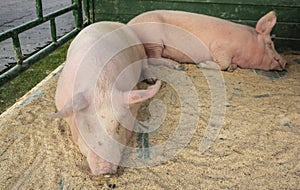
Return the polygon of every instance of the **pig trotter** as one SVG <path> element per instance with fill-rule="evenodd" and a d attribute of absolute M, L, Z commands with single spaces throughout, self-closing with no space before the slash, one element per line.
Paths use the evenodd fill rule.
<path fill-rule="evenodd" d="M 228 72 L 232 72 L 237 69 L 237 65 L 235 64 L 231 64 L 227 69 Z"/>
<path fill-rule="evenodd" d="M 160 58 L 150 58 L 148 62 L 150 63 L 148 64 L 159 66 L 157 65 L 161 65 L 171 69 L 178 70 L 183 70 L 184 67 L 181 64 L 174 60 L 167 58 L 162 57 Z"/>
<path fill-rule="evenodd" d="M 156 83 L 157 79 L 148 68 L 143 68 L 143 72 L 142 73 L 143 81 L 147 83 L 147 84 L 151 84 L 152 85 Z"/>
<path fill-rule="evenodd" d="M 220 68 L 218 64 L 216 62 L 212 61 L 203 61 L 205 62 L 201 62 L 197 64 L 196 64 L 199 69 L 209 69 L 216 70 L 220 70 Z"/>

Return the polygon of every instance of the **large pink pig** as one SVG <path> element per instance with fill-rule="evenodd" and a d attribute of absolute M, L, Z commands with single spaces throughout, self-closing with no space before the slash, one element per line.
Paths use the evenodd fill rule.
<path fill-rule="evenodd" d="M 142 69 L 147 64 L 145 51 L 141 43 L 134 33 L 124 24 L 113 22 L 100 22 L 91 25 L 81 31 L 73 41 L 68 50 L 66 63 L 58 81 L 55 98 L 56 105 L 59 112 L 52 114 L 53 117 L 64 118 L 70 126 L 73 139 L 78 146 L 80 150 L 87 158 L 88 163 L 93 175 L 105 173 L 115 173 L 122 156 L 122 153 L 130 136 L 135 123 L 135 117 L 138 107 L 137 103 L 152 97 L 159 90 L 161 82 L 158 81 L 147 89 L 143 90 L 136 90 L 135 85 L 140 80 Z"/>
<path fill-rule="evenodd" d="M 218 18 L 204 15 L 180 11 L 158 10 L 144 13 L 135 17 L 128 23 L 136 32 L 144 44 L 148 57 L 153 58 L 169 58 L 173 60 L 173 64 L 168 66 L 175 68 L 180 65 L 174 61 L 196 63 L 199 67 L 216 68 L 223 70 L 233 71 L 237 66 L 243 68 L 253 68 L 265 70 L 281 70 L 285 68 L 286 62 L 276 51 L 270 36 L 271 31 L 276 22 L 276 15 L 273 11 L 260 18 L 256 25 L 255 29 L 251 27 L 235 23 Z M 182 38 L 182 30 L 194 37 Z M 174 28 L 178 28 L 178 33 Z M 187 53 L 193 57 L 187 55 Z"/>

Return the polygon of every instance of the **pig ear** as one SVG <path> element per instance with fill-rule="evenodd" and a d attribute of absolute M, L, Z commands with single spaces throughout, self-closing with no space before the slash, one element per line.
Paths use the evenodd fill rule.
<path fill-rule="evenodd" d="M 76 112 L 82 110 L 88 107 L 89 105 L 89 103 L 87 95 L 85 92 L 80 92 L 82 93 L 78 93 L 73 96 L 73 99 L 69 100 L 59 112 L 55 113 L 53 113 L 49 114 L 50 117 L 57 118 L 70 117 L 73 113 L 74 110 Z"/>
<path fill-rule="evenodd" d="M 261 18 L 259 20 L 256 25 L 256 31 L 261 34 L 270 34 L 270 33 L 272 29 L 276 23 L 276 13 L 273 11 L 270 12 Z"/>
<path fill-rule="evenodd" d="M 161 81 L 157 80 L 155 84 L 149 87 L 145 90 L 133 90 L 128 92 L 124 92 L 123 94 L 124 102 L 127 104 L 132 104 L 144 101 L 152 97 L 157 93 L 160 88 L 161 84 Z"/>

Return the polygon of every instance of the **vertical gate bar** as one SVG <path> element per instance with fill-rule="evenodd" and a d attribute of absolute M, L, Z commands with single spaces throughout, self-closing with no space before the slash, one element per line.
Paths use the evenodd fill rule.
<path fill-rule="evenodd" d="M 89 0 L 84 0 L 84 6 L 85 16 L 87 20 L 87 21 L 88 26 L 91 22 L 90 9 L 90 7 Z"/>
<path fill-rule="evenodd" d="M 36 13 L 39 20 L 42 20 L 43 18 L 43 11 L 42 4 L 42 0 L 36 0 Z"/>
<path fill-rule="evenodd" d="M 83 26 L 83 16 L 82 1 L 81 0 L 77 0 L 78 10 L 78 17 L 79 27 L 82 28 Z"/>
<path fill-rule="evenodd" d="M 55 19 L 54 18 L 50 20 L 50 26 L 51 32 L 52 42 L 56 43 L 57 42 L 57 38 L 56 27 Z"/>
<path fill-rule="evenodd" d="M 91 11 L 92 19 L 92 23 L 96 22 L 95 21 L 95 5 L 94 0 L 91 0 L 92 4 Z"/>
<path fill-rule="evenodd" d="M 76 27 L 80 29 L 82 28 L 83 24 L 82 11 L 82 7 L 81 0 L 72 0 L 72 3 L 76 5 L 76 7 L 73 12 L 74 18 L 75 16 Z"/>
<path fill-rule="evenodd" d="M 22 51 L 20 45 L 20 41 L 17 33 L 16 35 L 15 35 L 12 37 L 13 47 L 16 57 L 17 64 L 22 64 L 23 60 Z"/>

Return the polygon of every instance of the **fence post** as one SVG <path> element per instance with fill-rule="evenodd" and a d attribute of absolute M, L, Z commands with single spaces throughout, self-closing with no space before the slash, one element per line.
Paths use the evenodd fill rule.
<path fill-rule="evenodd" d="M 43 20 L 43 13 L 42 4 L 42 0 L 36 0 L 36 14 L 39 20 Z"/>
<path fill-rule="evenodd" d="M 18 35 L 19 34 L 15 34 L 15 36 L 14 34 L 12 38 L 14 53 L 15 51 L 16 60 L 17 64 L 21 65 L 23 61 L 22 50 L 21 51 L 20 41 Z"/>
<path fill-rule="evenodd" d="M 76 4 L 77 9 L 74 9 L 73 14 L 75 18 L 76 26 L 79 30 L 80 29 L 83 27 L 83 21 L 82 6 L 82 1 L 80 0 L 72 0 L 72 2 L 75 6 Z"/>
<path fill-rule="evenodd" d="M 51 32 L 52 42 L 55 43 L 57 42 L 57 36 L 56 29 L 55 18 L 54 18 L 50 20 L 50 26 Z"/>

